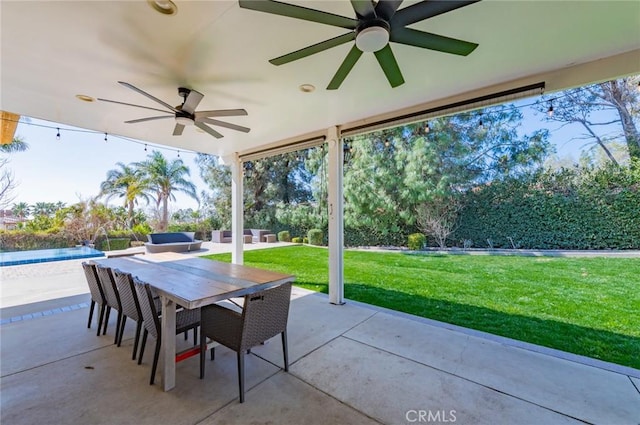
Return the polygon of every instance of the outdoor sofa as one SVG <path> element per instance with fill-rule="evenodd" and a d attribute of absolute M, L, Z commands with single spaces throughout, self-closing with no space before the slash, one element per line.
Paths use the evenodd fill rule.
<path fill-rule="evenodd" d="M 145 245 L 147 253 L 176 252 L 182 252 L 193 251 L 201 249 L 202 241 L 195 239 L 195 232 L 172 232 L 170 233 L 153 233 L 148 235 L 148 241 Z"/>

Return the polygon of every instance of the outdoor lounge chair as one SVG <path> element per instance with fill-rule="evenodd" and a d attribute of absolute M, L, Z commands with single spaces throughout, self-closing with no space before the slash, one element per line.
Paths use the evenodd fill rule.
<path fill-rule="evenodd" d="M 97 335 L 99 337 L 107 304 L 104 293 L 97 274 L 95 265 L 83 262 L 82 265 L 90 291 L 91 299 L 88 322 L 87 327 L 90 328 L 95 306 L 97 303 L 100 308 L 98 319 L 98 326 Z"/>
<path fill-rule="evenodd" d="M 245 296 L 242 312 L 238 312 L 216 304 L 204 306 L 201 310 L 200 361 L 200 378 L 204 379 L 205 367 L 205 357 L 207 346 L 207 337 L 223 345 L 237 353 L 239 393 L 240 403 L 244 403 L 244 354 L 252 347 L 260 344 L 276 335 L 281 334 L 284 360 L 284 370 L 288 372 L 288 355 L 286 331 L 287 325 L 291 291 L 291 283 L 285 283 L 278 286 Z M 211 351 L 212 361 L 214 358 L 214 347 Z"/>
<path fill-rule="evenodd" d="M 150 385 L 154 384 L 155 377 L 161 344 L 161 325 L 153 294 L 150 285 L 134 279 L 134 284 L 141 309 L 144 326 L 144 331 L 138 360 L 138 364 L 141 364 L 144 353 L 147 337 L 149 333 L 155 338 L 156 342 L 150 380 Z M 176 312 L 176 334 L 178 334 L 193 329 L 195 333 L 200 323 L 200 309 L 183 309 Z"/>

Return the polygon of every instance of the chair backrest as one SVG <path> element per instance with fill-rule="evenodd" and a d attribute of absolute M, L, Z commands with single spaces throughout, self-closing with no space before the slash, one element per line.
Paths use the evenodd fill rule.
<path fill-rule="evenodd" d="M 263 342 L 268 339 L 285 331 L 287 326 L 291 292 L 291 283 L 290 282 L 249 295 L 245 296 L 245 300 L 242 314 L 243 326 L 242 333 L 241 350 L 247 349 Z"/>
<path fill-rule="evenodd" d="M 142 317 L 141 311 L 137 294 L 134 287 L 133 278 L 131 274 L 115 269 L 113 271 L 116 286 L 118 290 L 122 308 L 122 313 L 128 317 L 136 321 L 140 321 Z"/>
<path fill-rule="evenodd" d="M 96 265 L 85 262 L 83 261 L 82 265 L 89 288 L 92 300 L 102 305 L 106 303 L 105 296 L 96 271 Z"/>
<path fill-rule="evenodd" d="M 158 339 L 159 334 L 160 324 L 157 309 L 156 309 L 150 285 L 140 281 L 134 278 L 134 286 L 138 296 L 139 304 L 142 315 L 142 319 L 147 330 L 154 338 Z"/>
<path fill-rule="evenodd" d="M 119 296 L 114 280 L 111 268 L 99 265 L 97 265 L 96 270 L 105 295 L 106 302 L 110 307 L 121 311 L 121 305 Z"/>

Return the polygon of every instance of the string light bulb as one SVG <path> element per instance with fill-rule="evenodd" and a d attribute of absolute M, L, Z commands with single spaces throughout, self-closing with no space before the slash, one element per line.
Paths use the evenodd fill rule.
<path fill-rule="evenodd" d="M 430 127 L 428 122 L 426 122 L 426 124 L 424 128 L 424 133 L 427 134 L 430 132 Z"/>
<path fill-rule="evenodd" d="M 550 105 L 548 110 L 547 113 L 547 114 L 549 118 L 553 117 L 554 113 L 554 109 L 553 106 L 552 101 L 550 101 Z"/>
<path fill-rule="evenodd" d="M 107 142 L 108 140 L 106 131 L 105 134 L 104 141 Z"/>
<path fill-rule="evenodd" d="M 145 144 L 144 146 L 144 150 L 146 153 L 147 149 L 147 144 Z"/>
<path fill-rule="evenodd" d="M 390 144 L 389 139 L 385 139 L 385 147 L 388 147 Z"/>
<path fill-rule="evenodd" d="M 177 157 L 180 158 L 180 152 L 178 149 L 177 153 Z"/>
<path fill-rule="evenodd" d="M 60 130 L 61 129 L 57 128 L 56 140 L 60 140 L 61 137 Z"/>

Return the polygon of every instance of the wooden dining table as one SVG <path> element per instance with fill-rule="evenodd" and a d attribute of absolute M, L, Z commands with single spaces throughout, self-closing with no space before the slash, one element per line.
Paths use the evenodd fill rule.
<path fill-rule="evenodd" d="M 162 307 L 161 322 L 161 343 L 160 362 L 161 384 L 164 391 L 168 391 L 175 387 L 176 342 L 176 304 L 188 309 L 193 309 L 212 304 L 227 299 L 251 294 L 284 283 L 293 281 L 296 276 L 261 269 L 226 263 L 174 253 L 169 253 L 101 259 L 94 259 L 93 263 L 129 273 L 140 281 L 150 284 L 160 295 Z"/>

